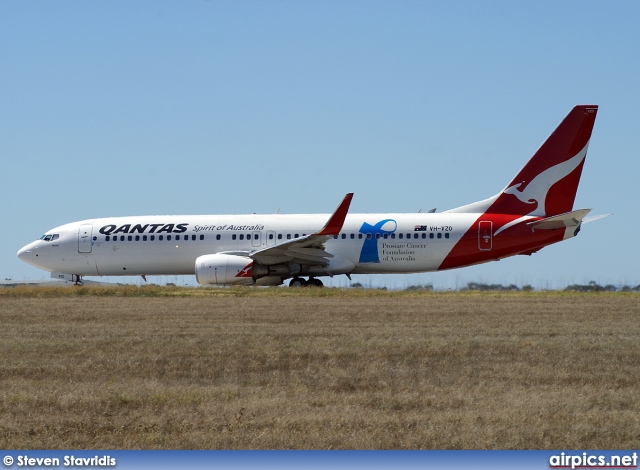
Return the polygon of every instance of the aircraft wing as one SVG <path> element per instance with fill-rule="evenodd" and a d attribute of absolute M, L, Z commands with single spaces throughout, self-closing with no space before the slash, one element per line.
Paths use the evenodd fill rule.
<path fill-rule="evenodd" d="M 325 242 L 334 236 L 339 234 L 343 226 L 353 195 L 353 193 L 348 193 L 322 229 L 312 234 L 290 240 L 278 245 L 264 248 L 245 255 L 263 265 L 271 265 L 288 262 L 295 262 L 306 265 L 311 265 L 328 266 L 330 258 L 334 258 L 332 254 L 325 251 Z"/>

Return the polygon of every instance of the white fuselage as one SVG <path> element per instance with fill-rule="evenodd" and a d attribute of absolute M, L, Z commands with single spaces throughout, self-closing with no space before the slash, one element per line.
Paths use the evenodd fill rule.
<path fill-rule="evenodd" d="M 58 236 L 53 240 L 40 239 L 24 247 L 18 254 L 22 260 L 48 271 L 91 276 L 136 275 L 180 275 L 195 274 L 194 262 L 201 255 L 223 252 L 248 253 L 258 249 L 278 244 L 316 232 L 327 220 L 328 214 L 300 215 L 273 215 L 152 216 L 92 219 L 64 225 L 48 231 L 47 235 Z M 339 259 L 351 262 L 356 267 L 351 273 L 406 273 L 436 270 L 455 244 L 477 218 L 478 214 L 417 214 L 348 214 L 340 234 L 326 241 L 326 250 Z"/>

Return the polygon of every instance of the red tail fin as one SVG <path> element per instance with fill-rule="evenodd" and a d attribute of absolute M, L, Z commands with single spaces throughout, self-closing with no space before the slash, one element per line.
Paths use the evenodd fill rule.
<path fill-rule="evenodd" d="M 546 217 L 572 211 L 572 209 L 598 107 L 594 105 L 580 105 L 573 108 L 565 118 L 522 169 L 502 192 L 491 198 L 451 210 L 446 212 L 468 212 L 519 215 L 530 215 Z"/>
<path fill-rule="evenodd" d="M 542 216 L 551 216 L 571 211 L 572 209 L 598 107 L 593 105 L 582 105 L 574 107 L 571 111 L 489 208 L 486 212 L 519 215 L 528 214 Z"/>

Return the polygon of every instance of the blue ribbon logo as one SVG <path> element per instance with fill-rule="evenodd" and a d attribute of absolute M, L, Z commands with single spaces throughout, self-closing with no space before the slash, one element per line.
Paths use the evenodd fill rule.
<path fill-rule="evenodd" d="M 378 251 L 378 238 L 382 237 L 386 234 L 388 235 L 394 233 L 397 228 L 397 222 L 392 219 L 384 219 L 374 225 L 364 222 L 359 232 L 366 235 L 371 234 L 370 236 L 365 239 L 360 256 L 359 263 L 380 263 Z M 391 221 L 394 225 L 393 230 L 383 230 L 382 227 Z"/>

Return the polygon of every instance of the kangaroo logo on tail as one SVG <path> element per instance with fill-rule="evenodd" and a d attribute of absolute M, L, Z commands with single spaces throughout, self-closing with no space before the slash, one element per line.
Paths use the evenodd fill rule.
<path fill-rule="evenodd" d="M 506 224 L 496 231 L 494 235 L 497 235 L 504 230 L 520 222 L 530 216 L 547 217 L 546 202 L 547 196 L 551 187 L 572 173 L 584 160 L 587 150 L 587 145 L 583 150 L 567 161 L 558 164 L 540 173 L 528 183 L 524 182 L 513 185 L 505 189 L 502 193 L 504 195 L 513 195 L 521 202 L 530 205 L 535 205 L 530 212 L 511 222 Z"/>
<path fill-rule="evenodd" d="M 564 162 L 558 164 L 540 173 L 528 183 L 524 182 L 518 183 L 505 189 L 502 194 L 514 195 L 522 202 L 526 204 L 536 204 L 536 206 L 528 215 L 533 215 L 546 216 L 545 202 L 549 189 L 554 185 L 573 172 L 584 159 L 586 155 L 586 147 L 572 158 Z"/>

